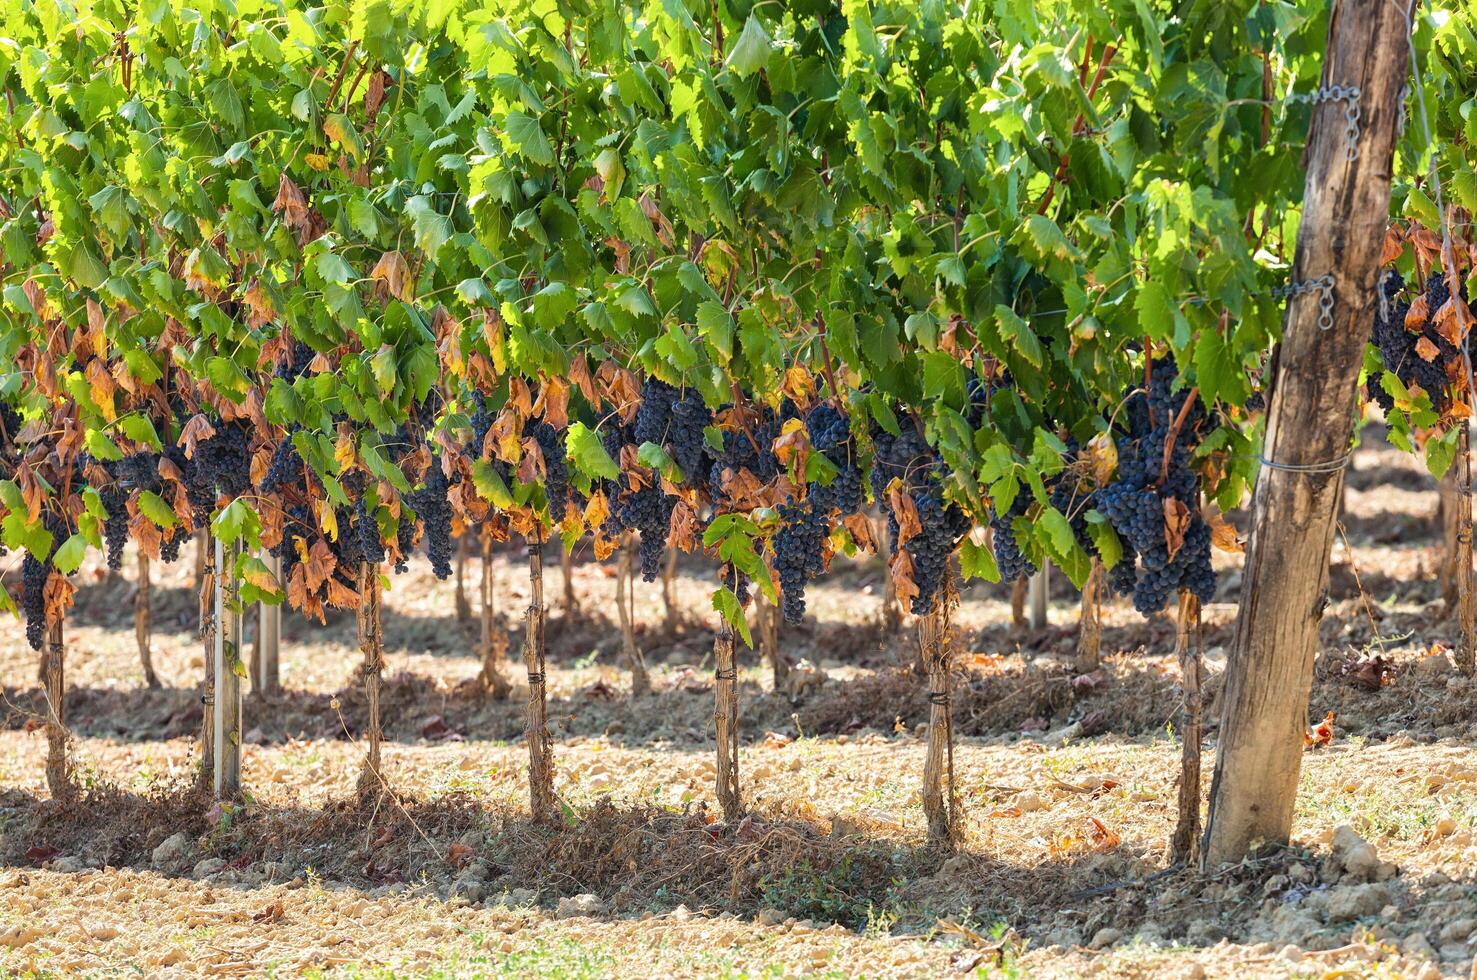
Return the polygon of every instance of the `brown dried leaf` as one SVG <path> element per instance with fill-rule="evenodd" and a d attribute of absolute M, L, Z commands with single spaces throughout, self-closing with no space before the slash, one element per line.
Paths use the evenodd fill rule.
<path fill-rule="evenodd" d="M 1381 267 L 1398 259 L 1404 250 L 1405 235 L 1398 224 L 1393 224 L 1388 227 L 1383 241 L 1380 262 Z"/>
<path fill-rule="evenodd" d="M 281 212 L 285 223 L 288 227 L 299 230 L 306 229 L 309 223 L 307 202 L 303 194 L 284 169 L 280 174 L 278 194 L 272 205 L 272 210 Z"/>
<path fill-rule="evenodd" d="M 886 487 L 886 496 L 899 526 L 898 542 L 899 549 L 913 537 L 922 531 L 921 523 L 911 495 L 907 491 L 901 480 L 895 479 Z"/>
<path fill-rule="evenodd" d="M 1088 819 L 1092 826 L 1092 838 L 1094 850 L 1105 851 L 1118 847 L 1121 842 L 1120 836 L 1109 828 L 1098 818 L 1090 815 Z"/>
<path fill-rule="evenodd" d="M 277 312 L 266 292 L 262 289 L 258 280 L 253 280 L 248 286 L 243 295 L 242 300 L 248 308 L 248 323 L 254 327 L 261 327 L 273 321 Z"/>
<path fill-rule="evenodd" d="M 192 459 L 199 441 L 207 440 L 215 435 L 215 430 L 206 417 L 200 414 L 196 414 L 189 419 L 183 427 L 177 445 L 184 447 L 186 459 Z"/>
<path fill-rule="evenodd" d="M 309 549 L 307 559 L 301 563 L 307 572 L 306 586 L 309 591 L 316 592 L 330 579 L 338 564 L 337 559 L 332 550 L 324 539 L 318 538 Z"/>
<path fill-rule="evenodd" d="M 700 542 L 699 527 L 695 509 L 690 503 L 684 500 L 677 503 L 674 507 L 670 524 L 669 543 L 672 548 L 685 552 L 692 552 Z"/>
<path fill-rule="evenodd" d="M 273 902 L 252 916 L 255 923 L 269 923 L 278 921 L 284 917 L 285 911 L 283 902 L 279 899 Z"/>
<path fill-rule="evenodd" d="M 543 383 L 539 396 L 533 407 L 533 414 L 542 418 L 553 428 L 562 432 L 568 427 L 568 417 L 569 383 L 558 377 L 546 379 Z"/>
<path fill-rule="evenodd" d="M 141 513 L 133 512 L 128 521 L 128 536 L 137 543 L 141 553 L 152 559 L 158 560 L 163 539 L 162 533 L 156 525 Z M 131 500 L 129 510 L 136 511 Z"/>
<path fill-rule="evenodd" d="M 361 601 L 360 593 L 355 589 L 341 581 L 337 576 L 331 576 L 327 581 L 327 601 L 331 607 L 343 609 L 357 608 Z"/>
<path fill-rule="evenodd" d="M 298 610 L 306 610 L 309 599 L 309 593 L 306 582 L 306 566 L 300 563 L 293 566 L 288 582 L 287 598 L 291 607 Z"/>
<path fill-rule="evenodd" d="M 865 515 L 858 512 L 844 516 L 843 525 L 851 535 L 853 541 L 859 549 L 871 553 L 875 553 L 877 549 L 874 529 L 871 520 Z"/>
<path fill-rule="evenodd" d="M 524 483 L 541 483 L 546 476 L 546 464 L 542 450 L 537 441 L 530 436 L 522 440 L 522 456 L 517 472 L 517 479 Z"/>
<path fill-rule="evenodd" d="M 1228 522 L 1217 506 L 1211 504 L 1203 508 L 1203 516 L 1210 530 L 1212 545 L 1219 550 L 1229 553 L 1243 553 L 1246 545 L 1240 538 L 1235 527 Z"/>
<path fill-rule="evenodd" d="M 1415 346 L 1415 351 L 1420 358 L 1428 363 L 1433 362 L 1440 354 L 1440 350 L 1435 343 L 1431 341 L 1428 337 L 1422 336 L 1417 342 Z"/>
<path fill-rule="evenodd" d="M 367 85 L 364 99 L 365 117 L 368 124 L 373 124 L 385 100 L 386 90 L 389 85 L 393 84 L 393 77 L 382 69 L 378 69 L 371 75 Z"/>
<path fill-rule="evenodd" d="M 90 297 L 86 302 L 87 324 L 85 331 L 78 331 L 86 353 L 93 357 L 105 359 L 107 354 L 106 317 L 100 305 Z"/>
<path fill-rule="evenodd" d="M 34 468 L 30 465 L 23 465 L 16 471 L 16 479 L 19 485 L 27 510 L 27 523 L 34 523 L 39 519 L 46 496 L 45 488 Z"/>
<path fill-rule="evenodd" d="M 252 566 L 245 571 L 245 578 L 247 583 L 262 591 L 274 594 L 278 591 L 279 587 L 276 577 L 263 567 Z"/>
<path fill-rule="evenodd" d="M 1442 243 L 1439 235 L 1427 228 L 1417 225 L 1412 227 L 1407 239 L 1413 244 L 1417 251 L 1420 264 L 1425 265 L 1431 265 L 1438 261 L 1442 248 Z"/>
<path fill-rule="evenodd" d="M 1191 513 L 1186 504 L 1175 498 L 1164 498 L 1163 505 L 1165 524 L 1165 534 L 1169 557 L 1171 561 L 1183 545 L 1185 534 L 1190 524 Z"/>
<path fill-rule="evenodd" d="M 652 485 L 653 479 L 649 469 L 639 461 L 639 448 L 633 445 L 627 444 L 621 447 L 620 456 L 618 464 L 628 488 L 634 491 L 639 490 Z"/>
<path fill-rule="evenodd" d="M 1430 315 L 1429 303 L 1426 294 L 1422 293 L 1412 302 L 1406 314 L 1404 324 L 1406 329 L 1414 332 L 1423 328 Z"/>
<path fill-rule="evenodd" d="M 473 854 L 473 848 L 467 844 L 459 841 L 452 844 L 448 849 L 446 857 L 447 863 L 452 867 L 459 870 L 468 863 Z"/>
<path fill-rule="evenodd" d="M 595 377 L 599 387 L 599 400 L 608 405 L 621 416 L 623 421 L 629 422 L 633 419 L 640 401 L 640 384 L 634 373 L 625 369 L 612 360 L 606 360 L 600 364 Z"/>
<path fill-rule="evenodd" d="M 45 291 L 41 284 L 34 279 L 29 278 L 22 284 L 22 289 L 35 312 L 40 320 L 45 321 L 52 319 L 56 314 L 55 310 L 50 304 Z"/>
<path fill-rule="evenodd" d="M 63 621 L 67 610 L 72 606 L 77 588 L 69 579 L 53 568 L 45 584 L 44 591 L 45 616 L 49 626 Z"/>
<path fill-rule="evenodd" d="M 505 406 L 494 421 L 484 442 L 485 450 L 489 449 L 496 458 L 506 463 L 517 464 L 521 457 L 521 419 L 511 406 Z"/>
<path fill-rule="evenodd" d="M 1470 323 L 1471 314 L 1464 301 L 1458 295 L 1452 295 L 1437 311 L 1434 316 L 1436 331 L 1454 347 L 1461 347 L 1463 324 Z"/>
<path fill-rule="evenodd" d="M 914 580 L 914 570 L 911 557 L 905 548 L 899 547 L 893 551 L 889 565 L 889 572 L 893 582 L 897 601 L 905 608 L 910 606 L 913 599 L 921 593 Z"/>
<path fill-rule="evenodd" d="M 641 195 L 638 202 L 644 214 L 656 227 L 656 233 L 659 241 L 670 249 L 674 239 L 674 231 L 670 220 L 662 213 L 653 196 L 648 192 Z"/>
<path fill-rule="evenodd" d="M 533 404 L 532 396 L 528 384 L 521 378 L 512 376 L 509 380 L 509 391 L 508 404 L 516 410 L 520 416 L 526 418 L 532 414 Z"/>
<path fill-rule="evenodd" d="M 252 453 L 249 474 L 252 485 L 259 488 L 269 469 L 274 454 L 272 449 L 264 443 Z"/>
<path fill-rule="evenodd" d="M 376 282 L 378 287 L 383 293 L 410 304 L 413 298 L 413 286 L 409 264 L 398 249 L 384 252 L 370 272 L 370 278 Z"/>
<path fill-rule="evenodd" d="M 598 397 L 594 381 L 591 375 L 585 354 L 581 352 L 572 359 L 569 371 L 570 382 L 579 389 L 584 398 L 592 405 L 598 404 Z"/>

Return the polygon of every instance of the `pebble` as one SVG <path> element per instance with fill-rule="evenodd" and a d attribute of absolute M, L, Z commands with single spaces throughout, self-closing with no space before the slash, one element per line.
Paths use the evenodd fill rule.
<path fill-rule="evenodd" d="M 227 862 L 220 858 L 204 858 L 196 864 L 192 871 L 192 877 L 198 880 L 202 880 L 220 872 L 225 868 Z"/>
<path fill-rule="evenodd" d="M 562 919 L 582 917 L 594 917 L 603 914 L 605 910 L 604 902 L 599 896 L 592 893 L 585 893 L 569 898 L 561 898 L 556 909 L 556 917 Z"/>
<path fill-rule="evenodd" d="M 167 869 L 181 864 L 188 856 L 193 847 L 192 839 L 183 832 L 179 832 L 167 838 L 153 850 L 151 857 L 153 866 L 157 869 Z"/>

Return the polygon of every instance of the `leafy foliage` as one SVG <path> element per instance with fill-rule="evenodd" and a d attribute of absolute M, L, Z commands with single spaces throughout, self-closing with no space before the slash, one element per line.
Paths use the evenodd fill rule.
<path fill-rule="evenodd" d="M 1210 418 L 1187 465 L 1224 506 L 1239 501 L 1252 475 L 1254 424 L 1242 410 L 1279 323 L 1269 286 L 1284 277 L 1302 181 L 1296 163 L 1307 115 L 1281 98 L 1316 83 L 1324 10 L 1312 2 L 1209 4 L 816 2 L 619 4 L 613 0 L 405 1 L 309 6 L 298 1 L 100 3 L 5 4 L 0 134 L 0 384 L 5 546 L 43 556 L 72 535 L 97 548 L 113 510 L 82 505 L 87 492 L 125 498 L 129 533 L 147 552 L 170 554 L 191 524 L 290 555 L 286 582 L 251 585 L 309 610 L 357 602 L 346 567 L 366 556 L 402 563 L 431 508 L 433 559 L 445 562 L 447 534 L 473 527 L 531 537 L 592 535 L 607 554 L 615 524 L 641 528 L 644 564 L 666 547 L 705 548 L 727 567 L 774 591 L 766 564 L 804 504 L 808 570 L 870 539 L 856 513 L 866 467 L 878 505 L 933 515 L 899 574 L 928 587 L 971 525 L 1008 520 L 1025 563 L 1052 557 L 1080 579 L 1093 553 L 1118 547 L 1102 522 L 1084 545 L 1047 489 L 1068 445 L 1111 430 L 1149 355 L 1180 365 L 1178 388 L 1197 387 Z M 876 434 L 907 435 L 930 476 L 893 471 Z M 106 466 L 143 457 L 158 479 L 148 488 L 109 476 Z M 828 404 L 851 432 L 805 424 L 817 404 Z M 991 575 L 995 564 L 971 543 L 966 570 Z"/>

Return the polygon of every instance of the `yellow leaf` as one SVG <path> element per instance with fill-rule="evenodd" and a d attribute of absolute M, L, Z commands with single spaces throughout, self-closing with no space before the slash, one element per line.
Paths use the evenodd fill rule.
<path fill-rule="evenodd" d="M 329 157 L 323 154 L 309 153 L 304 155 L 304 160 L 310 168 L 320 172 L 326 171 L 330 164 Z"/>
<path fill-rule="evenodd" d="M 1087 453 L 1090 463 L 1093 481 L 1099 487 L 1107 486 L 1111 482 L 1118 465 L 1118 454 L 1115 441 L 1110 432 L 1102 432 L 1092 438 L 1087 445 Z"/>
<path fill-rule="evenodd" d="M 336 512 L 330 501 L 326 499 L 320 502 L 319 519 L 319 526 L 331 541 L 337 541 L 339 532 L 336 517 Z"/>

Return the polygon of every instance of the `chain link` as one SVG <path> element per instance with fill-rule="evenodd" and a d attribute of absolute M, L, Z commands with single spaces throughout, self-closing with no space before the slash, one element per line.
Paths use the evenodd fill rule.
<path fill-rule="evenodd" d="M 1276 298 L 1293 298 L 1315 292 L 1320 292 L 1318 328 L 1322 331 L 1328 331 L 1333 325 L 1332 316 L 1335 280 L 1332 274 L 1328 273 L 1316 279 L 1308 280 L 1274 288 L 1272 292 Z"/>
<path fill-rule="evenodd" d="M 1322 86 L 1312 93 L 1292 93 L 1287 96 L 1286 102 L 1316 105 L 1328 102 L 1347 101 L 1345 116 L 1346 159 L 1352 161 L 1357 159 L 1359 155 L 1358 141 L 1360 133 L 1361 109 L 1359 104 L 1360 88 L 1354 85 L 1347 86 L 1335 84 L 1330 86 Z"/>
<path fill-rule="evenodd" d="M 1387 322 L 1391 319 L 1392 309 L 1387 284 L 1398 275 L 1394 269 L 1387 269 L 1380 275 L 1378 287 L 1378 298 L 1380 310 L 1380 321 Z"/>

